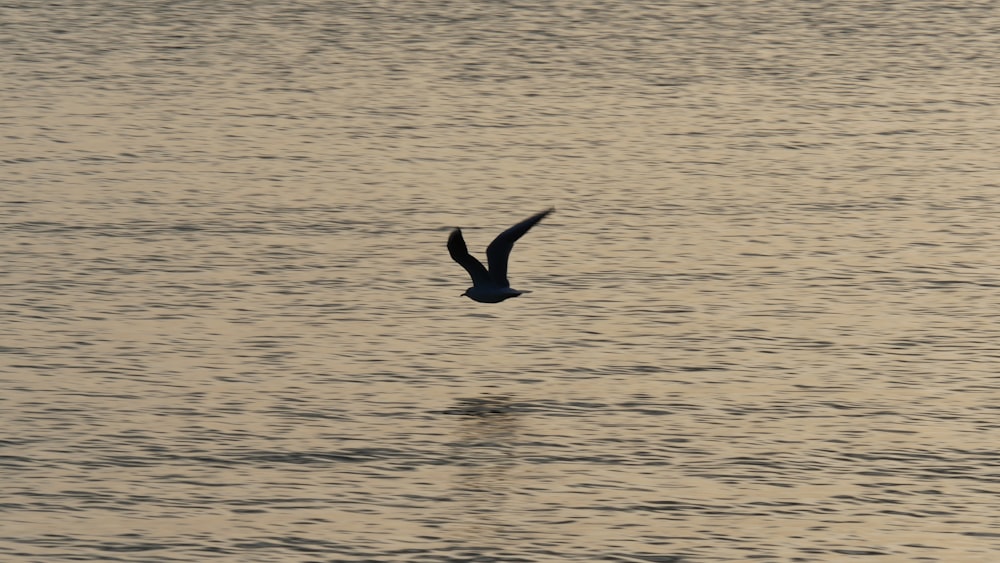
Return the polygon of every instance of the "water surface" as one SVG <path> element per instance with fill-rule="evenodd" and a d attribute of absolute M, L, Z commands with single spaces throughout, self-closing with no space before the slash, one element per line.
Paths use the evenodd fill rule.
<path fill-rule="evenodd" d="M 6 561 L 847 561 L 993 562 L 1000 557 L 998 451 L 1000 304 L 996 6 L 969 2 L 503 2 L 107 2 L 9 3 L 0 9 L 0 46 L 6 62 L 0 199 L 2 286 L 0 558 Z M 461 226 L 476 255 L 502 229 L 553 204 L 558 210 L 517 243 L 509 270 L 513 286 L 533 292 L 496 306 L 458 297 L 470 282 L 443 246 L 450 227 Z"/>

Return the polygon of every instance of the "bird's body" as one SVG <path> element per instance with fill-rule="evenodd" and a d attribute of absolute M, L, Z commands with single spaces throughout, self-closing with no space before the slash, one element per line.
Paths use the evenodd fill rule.
<path fill-rule="evenodd" d="M 481 303 L 498 303 L 510 298 L 519 296 L 527 292 L 513 289 L 509 287 L 489 286 L 474 286 L 467 289 L 462 295 Z"/>
<path fill-rule="evenodd" d="M 547 209 L 509 228 L 496 237 L 487 249 L 489 269 L 469 253 L 460 228 L 454 229 L 449 237 L 447 246 L 451 257 L 466 269 L 473 281 L 473 286 L 467 289 L 462 295 L 481 303 L 497 303 L 527 292 L 512 289 L 507 279 L 507 268 L 509 255 L 515 242 L 536 224 L 555 209 Z"/>

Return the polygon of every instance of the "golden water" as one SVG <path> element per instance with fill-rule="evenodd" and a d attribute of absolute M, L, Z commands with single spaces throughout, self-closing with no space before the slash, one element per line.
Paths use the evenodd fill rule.
<path fill-rule="evenodd" d="M 1000 210 L 996 6 L 970 2 L 555 2 L 179 2 L 9 3 L 0 9 L 5 72 L 0 204 L 1 308 L 0 558 L 4 561 L 898 561 L 991 562 L 1000 560 L 1000 411 Z M 558 210 L 517 244 L 509 268 L 513 286 L 533 292 L 496 306 L 458 297 L 470 282 L 443 246 L 450 228 L 460 225 L 477 256 L 500 230 L 553 204 Z"/>

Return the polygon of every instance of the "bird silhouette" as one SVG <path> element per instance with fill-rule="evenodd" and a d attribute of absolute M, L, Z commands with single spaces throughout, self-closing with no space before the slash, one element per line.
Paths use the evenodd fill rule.
<path fill-rule="evenodd" d="M 460 228 L 455 228 L 449 236 L 447 246 L 451 257 L 469 273 L 474 285 L 461 294 L 481 303 L 497 303 L 527 292 L 511 289 L 507 276 L 509 255 L 515 243 L 536 224 L 553 211 L 554 207 L 534 215 L 504 231 L 491 242 L 486 251 L 489 269 L 469 253 Z"/>

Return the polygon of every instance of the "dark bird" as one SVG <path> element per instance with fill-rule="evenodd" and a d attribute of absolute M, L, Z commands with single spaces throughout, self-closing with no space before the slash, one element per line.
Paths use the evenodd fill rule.
<path fill-rule="evenodd" d="M 473 286 L 469 288 L 461 295 L 482 303 L 497 303 L 527 292 L 512 289 L 507 278 L 508 259 L 515 242 L 536 224 L 555 209 L 551 208 L 531 217 L 509 228 L 496 237 L 487 248 L 487 254 L 489 269 L 469 253 L 460 228 L 455 228 L 449 236 L 447 246 L 451 257 L 467 271 L 472 278 Z"/>

